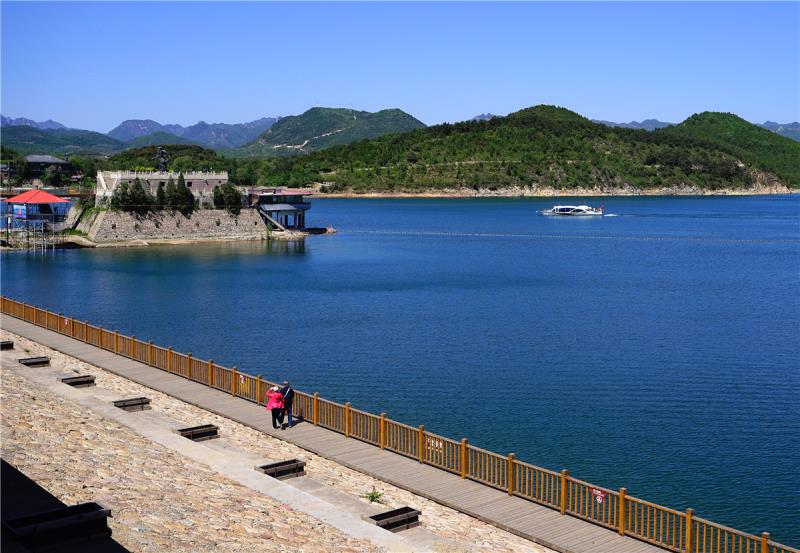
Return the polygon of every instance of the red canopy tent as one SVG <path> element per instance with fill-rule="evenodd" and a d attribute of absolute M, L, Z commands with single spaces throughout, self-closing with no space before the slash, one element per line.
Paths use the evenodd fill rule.
<path fill-rule="evenodd" d="M 40 204 L 63 203 L 69 203 L 69 201 L 58 197 L 45 191 L 36 189 L 33 189 L 13 197 L 6 200 L 8 203 L 23 204 Z"/>

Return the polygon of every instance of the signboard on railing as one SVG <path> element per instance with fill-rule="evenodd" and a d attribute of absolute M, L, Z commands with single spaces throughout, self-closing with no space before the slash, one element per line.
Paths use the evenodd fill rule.
<path fill-rule="evenodd" d="M 606 492 L 603 491 L 598 489 L 592 488 L 591 492 L 595 499 L 598 504 L 602 504 L 606 496 Z"/>

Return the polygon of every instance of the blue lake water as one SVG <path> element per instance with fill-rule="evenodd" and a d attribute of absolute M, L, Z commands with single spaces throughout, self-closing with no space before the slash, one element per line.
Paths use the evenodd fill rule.
<path fill-rule="evenodd" d="M 336 226 L 339 234 L 309 238 L 305 244 L 247 243 L 117 250 L 74 250 L 46 254 L 2 253 L 2 294 L 84 319 L 273 379 L 291 378 L 295 387 L 416 425 L 502 453 L 515 452 L 520 459 L 557 470 L 568 468 L 576 477 L 676 508 L 694 507 L 701 516 L 750 532 L 772 531 L 773 539 L 800 546 L 800 197 L 771 197 L 578 199 L 578 203 L 605 203 L 609 216 L 598 218 L 550 218 L 535 215 L 554 201 L 509 199 L 457 200 L 313 200 L 310 222 Z"/>

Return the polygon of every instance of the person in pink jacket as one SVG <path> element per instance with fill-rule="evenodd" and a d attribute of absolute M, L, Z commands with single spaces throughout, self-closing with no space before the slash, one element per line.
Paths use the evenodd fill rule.
<path fill-rule="evenodd" d="M 271 411 L 273 428 L 276 429 L 280 426 L 282 427 L 284 416 L 284 401 L 283 396 L 280 392 L 279 388 L 277 386 L 269 389 L 267 393 L 267 402 L 266 409 Z"/>

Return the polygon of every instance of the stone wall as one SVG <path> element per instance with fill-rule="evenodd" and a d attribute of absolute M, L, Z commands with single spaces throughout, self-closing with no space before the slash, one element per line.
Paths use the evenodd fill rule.
<path fill-rule="evenodd" d="M 160 183 L 166 186 L 171 177 L 176 184 L 180 174 L 176 172 L 146 172 L 124 171 L 99 171 L 97 175 L 96 194 L 96 205 L 107 205 L 119 183 L 126 182 L 130 187 L 135 179 L 139 179 L 145 190 L 155 196 Z M 228 182 L 228 172 L 188 172 L 183 175 L 187 186 L 197 200 L 201 202 L 211 200 L 214 186 L 220 186 Z"/>
<path fill-rule="evenodd" d="M 265 237 L 266 227 L 259 214 L 254 209 L 242 209 L 240 215 L 233 215 L 225 210 L 209 210 L 203 209 L 193 212 L 188 218 L 179 213 L 165 212 L 158 212 L 141 215 L 109 210 L 103 211 L 92 211 L 83 217 L 77 228 L 86 234 L 91 241 L 102 243 L 135 240 L 162 239 L 181 239 L 185 240 L 200 239 L 256 239 Z"/>

